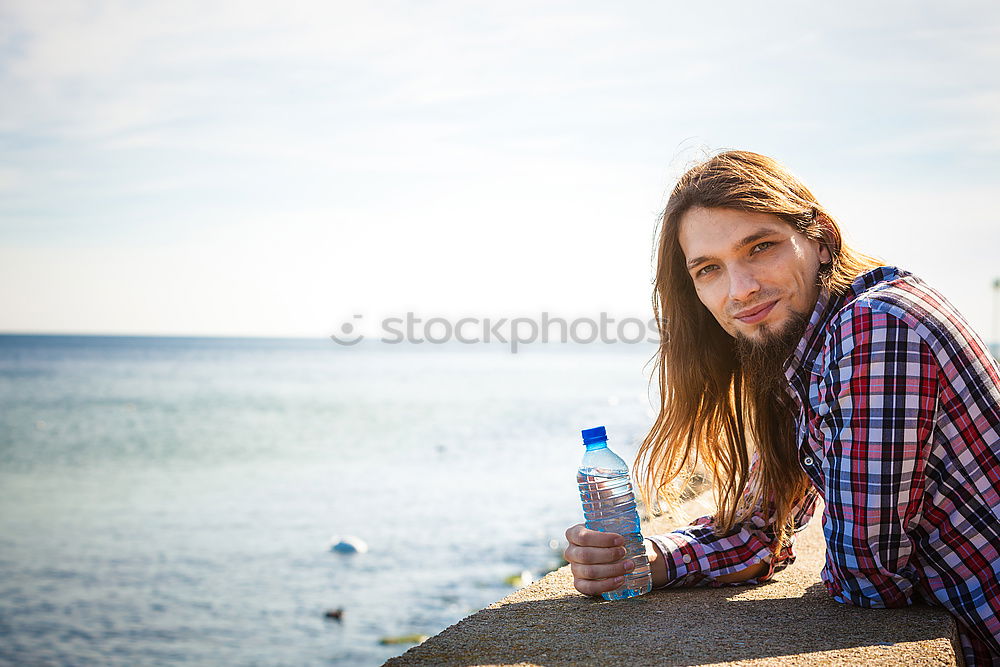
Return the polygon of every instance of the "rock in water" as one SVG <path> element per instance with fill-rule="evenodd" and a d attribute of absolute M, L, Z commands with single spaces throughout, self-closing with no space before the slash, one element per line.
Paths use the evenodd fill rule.
<path fill-rule="evenodd" d="M 384 637 L 379 640 L 380 644 L 386 645 L 405 644 L 418 644 L 422 643 L 428 639 L 428 635 L 416 634 Z"/>
<path fill-rule="evenodd" d="M 516 588 L 521 588 L 530 585 L 535 580 L 531 572 L 527 570 L 523 570 L 521 573 L 512 575 L 508 577 L 506 577 L 504 581 L 509 585 Z"/>
<path fill-rule="evenodd" d="M 333 538 L 331 541 L 331 551 L 343 554 L 366 553 L 368 550 L 368 546 L 364 541 L 359 538 L 351 536 L 340 538 Z"/>

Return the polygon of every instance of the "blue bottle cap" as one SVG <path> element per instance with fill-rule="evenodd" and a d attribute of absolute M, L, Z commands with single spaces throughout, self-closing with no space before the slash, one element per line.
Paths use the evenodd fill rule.
<path fill-rule="evenodd" d="M 603 426 L 582 430 L 583 442 L 584 445 L 600 441 L 607 441 L 606 428 Z"/>

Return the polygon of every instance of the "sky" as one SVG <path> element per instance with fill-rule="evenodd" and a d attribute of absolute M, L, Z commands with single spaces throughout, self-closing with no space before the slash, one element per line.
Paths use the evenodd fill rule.
<path fill-rule="evenodd" d="M 203 2 L 4 0 L 0 13 L 0 332 L 325 337 L 350 320 L 372 336 L 381 319 L 413 312 L 423 317 L 597 316 L 649 317 L 657 220 L 673 180 L 694 162 L 724 148 L 750 149 L 777 158 L 803 179 L 842 225 L 852 244 L 923 277 L 948 297 L 986 339 L 994 336 L 993 280 L 1000 276 L 1000 74 L 1000 7 L 997 3 L 605 2 Z"/>

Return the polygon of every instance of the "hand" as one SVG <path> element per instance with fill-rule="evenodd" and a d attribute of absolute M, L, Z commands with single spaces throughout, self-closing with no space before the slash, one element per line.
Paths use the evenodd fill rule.
<path fill-rule="evenodd" d="M 565 534 L 569 544 L 564 553 L 565 560 L 570 563 L 576 589 L 584 595 L 595 596 L 617 589 L 624 583 L 624 575 L 635 567 L 631 560 L 623 560 L 626 554 L 623 537 L 619 534 L 595 531 L 587 529 L 584 524 L 578 524 L 568 529 Z"/>

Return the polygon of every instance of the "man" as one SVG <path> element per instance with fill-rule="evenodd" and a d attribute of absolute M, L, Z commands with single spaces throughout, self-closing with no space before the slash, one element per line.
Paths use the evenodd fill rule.
<path fill-rule="evenodd" d="M 803 184 L 773 159 L 747 152 L 724 152 L 689 170 L 676 185 L 665 209 L 659 243 L 653 310 L 662 323 L 658 367 L 661 402 L 658 418 L 641 445 L 636 467 L 648 507 L 659 497 L 672 506 L 695 466 L 706 468 L 714 480 L 718 511 L 686 527 L 645 540 L 655 586 L 757 584 L 793 561 L 793 534 L 811 519 L 818 495 L 825 499 L 823 523 L 827 547 L 822 579 L 830 595 L 839 602 L 865 607 L 902 607 L 918 599 L 944 606 L 956 619 L 967 665 L 1000 664 L 1000 372 L 985 344 L 942 296 L 907 271 L 884 265 L 846 246 L 836 223 Z M 590 531 L 580 524 L 567 530 L 567 552 L 578 591 L 591 596 L 617 588 L 633 565 L 625 560 L 619 535 Z"/>

